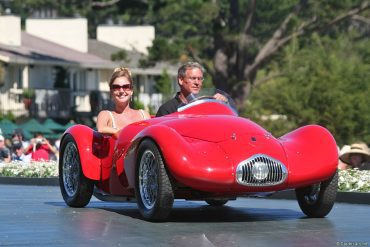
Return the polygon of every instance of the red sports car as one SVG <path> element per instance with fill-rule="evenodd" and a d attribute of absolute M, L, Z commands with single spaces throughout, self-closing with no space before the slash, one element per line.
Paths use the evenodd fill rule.
<path fill-rule="evenodd" d="M 241 196 L 267 196 L 279 191 L 294 189 L 301 209 L 308 217 L 324 217 L 331 211 L 336 197 L 338 176 L 337 172 L 338 154 L 336 142 L 327 129 L 317 125 L 310 125 L 299 128 L 277 139 L 267 131 L 252 121 L 238 116 L 230 103 L 218 101 L 211 97 L 200 97 L 179 108 L 177 112 L 169 115 L 134 123 L 122 129 L 117 139 L 111 136 L 102 134 L 84 125 L 74 125 L 65 132 L 61 141 L 59 168 L 60 189 L 65 202 L 72 207 L 83 207 L 88 204 L 93 194 L 100 199 L 135 201 L 144 219 L 153 221 L 167 219 L 175 199 L 202 200 L 213 206 L 221 206 Z"/>

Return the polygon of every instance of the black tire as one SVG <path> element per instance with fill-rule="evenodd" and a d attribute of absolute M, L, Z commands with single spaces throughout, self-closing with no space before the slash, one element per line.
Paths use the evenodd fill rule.
<path fill-rule="evenodd" d="M 63 140 L 60 147 L 59 170 L 59 183 L 62 195 L 64 200 L 68 206 L 75 207 L 83 207 L 87 205 L 92 197 L 94 185 L 93 181 L 85 177 L 82 170 L 78 149 L 74 139 L 71 135 L 67 135 Z"/>
<path fill-rule="evenodd" d="M 228 200 L 211 199 L 210 199 L 209 200 L 205 200 L 205 202 L 211 206 L 218 207 L 225 205 L 228 201 Z"/>
<path fill-rule="evenodd" d="M 169 173 L 166 169 L 162 156 L 157 146 L 153 141 L 146 139 L 139 146 L 136 164 L 136 186 L 135 193 L 139 210 L 144 219 L 152 221 L 159 221 L 167 218 L 172 208 L 174 200 L 174 192 Z"/>
<path fill-rule="evenodd" d="M 338 182 L 338 172 L 336 171 L 334 175 L 329 179 L 325 181 L 318 184 L 302 188 L 298 188 L 294 191 L 296 191 L 296 195 L 299 205 L 301 209 L 308 217 L 317 218 L 325 217 L 331 210 L 335 202 L 337 192 Z"/>

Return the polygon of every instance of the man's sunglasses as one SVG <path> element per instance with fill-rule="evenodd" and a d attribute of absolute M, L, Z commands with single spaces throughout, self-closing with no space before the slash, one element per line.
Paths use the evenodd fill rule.
<path fill-rule="evenodd" d="M 123 89 L 125 91 L 130 91 L 132 88 L 131 84 L 117 85 L 119 84 L 112 84 L 110 88 L 113 90 L 118 90 Z"/>

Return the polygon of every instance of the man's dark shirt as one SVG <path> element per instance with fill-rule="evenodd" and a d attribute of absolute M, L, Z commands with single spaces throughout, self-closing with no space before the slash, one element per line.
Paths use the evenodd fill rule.
<path fill-rule="evenodd" d="M 9 149 L 8 149 L 4 147 L 5 148 L 0 148 L 0 161 L 3 161 L 4 159 L 9 157 L 10 153 Z"/>
<path fill-rule="evenodd" d="M 162 105 L 160 107 L 157 112 L 156 117 L 158 117 L 173 113 L 173 112 L 177 112 L 178 107 L 182 104 L 182 102 L 179 96 L 180 93 L 178 92 L 175 97 L 168 101 Z"/>

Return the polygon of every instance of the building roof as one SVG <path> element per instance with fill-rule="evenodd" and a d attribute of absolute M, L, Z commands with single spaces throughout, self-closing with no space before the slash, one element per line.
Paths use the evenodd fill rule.
<path fill-rule="evenodd" d="M 30 64 L 51 64 L 65 66 L 75 66 L 87 68 L 110 68 L 117 66 L 116 64 L 109 60 L 105 59 L 93 54 L 81 52 L 37 37 L 26 32 L 22 31 L 21 34 L 21 46 L 12 46 L 0 44 L 0 60 L 7 63 Z"/>
<path fill-rule="evenodd" d="M 140 59 L 144 59 L 146 56 L 138 52 L 125 50 L 127 54 L 127 59 L 119 61 L 116 60 L 117 66 L 121 66 L 129 68 L 135 74 L 160 75 L 161 75 L 165 68 L 170 75 L 177 76 L 177 67 L 179 66 L 163 62 L 159 62 L 155 64 L 155 66 L 147 68 L 141 68 L 139 63 Z M 95 55 L 107 60 L 111 60 L 111 55 L 118 52 L 123 50 L 123 49 L 101 41 L 89 39 L 88 44 L 88 52 Z"/>
<path fill-rule="evenodd" d="M 140 68 L 139 63 L 140 59 L 145 58 L 145 55 L 134 51 L 125 51 L 127 54 L 127 59 L 115 62 L 111 61 L 111 55 L 122 50 L 121 48 L 96 40 L 89 39 L 88 44 L 88 53 L 81 52 L 55 43 L 35 36 L 23 31 L 21 33 L 21 46 L 14 46 L 2 44 L 0 42 L 0 60 L 6 63 L 27 64 L 41 65 L 48 64 L 63 66 L 74 66 L 86 68 L 90 68 L 111 69 L 115 67 L 122 66 L 130 68 L 134 74 L 161 75 L 165 68 L 171 76 L 177 76 L 177 67 L 179 66 L 163 62 L 156 63 L 155 66 L 147 68 Z"/>

